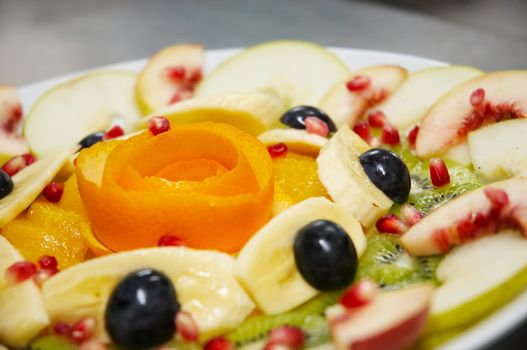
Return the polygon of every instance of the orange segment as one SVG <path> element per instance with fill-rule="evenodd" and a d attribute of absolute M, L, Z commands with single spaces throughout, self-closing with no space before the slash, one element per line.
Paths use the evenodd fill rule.
<path fill-rule="evenodd" d="M 117 144 L 99 143 L 81 152 L 78 157 L 76 174 L 80 194 L 98 240 L 110 249 L 117 251 L 157 245 L 158 239 L 164 235 L 175 235 L 182 239 L 187 246 L 205 249 L 215 249 L 231 253 L 239 250 L 244 244 L 269 218 L 272 204 L 274 180 L 272 162 L 264 145 L 254 137 L 228 125 L 208 122 L 173 126 L 170 131 L 154 136 L 147 132 Z"/>
<path fill-rule="evenodd" d="M 82 238 L 82 231 L 90 228 L 87 223 L 78 215 L 72 212 L 64 210 L 53 204 L 37 201 L 31 206 L 26 215 L 15 219 L 1 230 L 2 235 L 7 239 L 18 249 L 25 259 L 35 262 L 43 255 L 52 255 L 56 257 L 62 269 L 83 261 L 87 250 L 87 248 Z"/>
<path fill-rule="evenodd" d="M 317 166 L 316 160 L 312 157 L 300 155 L 290 152 L 288 152 L 286 156 L 272 159 L 275 172 L 275 191 L 273 209 L 273 213 L 276 214 L 286 209 L 287 207 L 311 197 L 323 196 L 327 196 L 327 192 L 318 177 Z"/>

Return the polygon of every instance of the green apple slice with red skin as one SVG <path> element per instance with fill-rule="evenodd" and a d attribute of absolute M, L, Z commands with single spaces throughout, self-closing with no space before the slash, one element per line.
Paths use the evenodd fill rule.
<path fill-rule="evenodd" d="M 425 284 L 396 290 L 384 292 L 376 296 L 370 303 L 355 309 L 347 310 L 341 305 L 332 306 L 325 311 L 330 327 L 333 343 L 338 350 L 353 349 L 384 350 L 384 349 L 399 350 L 405 349 L 415 342 L 425 327 L 429 311 L 433 290 L 432 286 Z"/>
<path fill-rule="evenodd" d="M 379 103 L 396 90 L 403 82 L 407 76 L 407 71 L 403 67 L 392 65 L 381 65 L 363 68 L 354 73 L 344 81 L 340 81 L 327 92 L 319 103 L 320 108 L 327 113 L 338 127 L 345 125 L 353 126 L 362 116 L 366 110 Z M 353 92 L 348 90 L 346 84 L 355 78 L 359 79 L 358 77 L 369 79 L 369 84 L 362 89 Z"/>
<path fill-rule="evenodd" d="M 299 41 L 280 40 L 263 43 L 246 49 L 228 59 L 217 67 L 196 86 L 195 96 L 201 96 L 231 93 L 244 93 L 265 92 L 274 94 L 280 98 L 288 108 L 300 105 L 311 105 L 316 106 L 326 91 L 349 74 L 349 69 L 338 57 L 319 45 L 307 42 Z"/>
<path fill-rule="evenodd" d="M 483 74 L 481 70 L 466 66 L 451 65 L 453 66 L 435 67 L 412 72 L 396 91 L 380 104 L 374 108 L 383 112 L 391 124 L 399 128 L 404 129 L 419 123 L 431 106 L 443 95 L 457 85 L 463 82 Z"/>
<path fill-rule="evenodd" d="M 516 177 L 482 187 L 464 194 L 440 207 L 426 216 L 402 235 L 401 240 L 404 247 L 412 256 L 423 256 L 447 253 L 453 246 L 462 244 L 483 235 L 494 232 L 504 225 L 517 227 L 527 234 L 527 177 Z"/>
<path fill-rule="evenodd" d="M 468 144 L 475 171 L 479 174 L 490 180 L 508 177 L 519 174 L 521 170 L 527 166 L 527 118 L 523 118 L 505 121 L 484 127 L 468 134 Z"/>
<path fill-rule="evenodd" d="M 6 162 L 11 158 L 17 155 L 23 154 L 28 152 L 28 147 L 27 143 L 18 133 L 18 128 L 22 118 L 22 108 L 16 87 L 13 85 L 0 85 L 0 166 Z"/>
<path fill-rule="evenodd" d="M 183 44 L 168 47 L 163 49 L 152 56 L 138 76 L 135 92 L 138 105 L 143 115 L 149 114 L 169 106 L 177 94 L 181 94 L 180 98 L 185 99 L 191 97 L 194 86 L 201 78 L 201 72 L 204 60 L 204 50 L 202 45 Z M 173 77 L 170 73 L 171 72 L 179 71 Z"/>
<path fill-rule="evenodd" d="M 23 131 L 32 151 L 38 156 L 77 144 L 82 138 L 91 133 L 108 129 L 114 124 L 121 124 L 126 132 L 130 131 L 133 123 L 138 120 L 139 116 L 134 97 L 134 92 L 136 77 L 135 73 L 123 71 L 102 71 L 85 75 L 50 89 L 36 101 L 26 118 Z"/>
<path fill-rule="evenodd" d="M 512 230 L 502 230 L 497 235 L 481 237 L 476 240 L 455 248 L 444 258 L 438 267 L 436 274 L 441 284 L 434 292 L 428 325 L 426 331 L 427 335 L 452 331 L 472 324 L 504 305 L 525 290 L 527 283 L 527 241 L 519 232 Z"/>
<path fill-rule="evenodd" d="M 527 112 L 527 95 L 525 91 L 527 84 L 527 71 L 500 71 L 483 75 L 465 82 L 455 87 L 435 103 L 427 113 L 421 124 L 416 143 L 416 154 L 423 159 L 441 155 L 454 145 L 465 140 L 468 133 L 479 128 L 484 125 L 508 118 L 513 119 L 525 116 Z"/>

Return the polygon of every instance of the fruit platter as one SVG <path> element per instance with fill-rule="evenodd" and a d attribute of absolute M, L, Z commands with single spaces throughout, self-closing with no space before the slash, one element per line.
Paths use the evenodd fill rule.
<path fill-rule="evenodd" d="M 322 349 L 400 350 L 409 349 L 476 349 L 489 344 L 527 317 L 527 117 L 527 71 L 513 70 L 492 72 L 415 57 L 365 50 L 326 48 L 310 42 L 279 40 L 240 49 L 208 51 L 198 44 L 176 44 L 161 50 L 148 59 L 105 67 L 23 87 L 0 83 L 0 349 L 59 350 L 195 349 L 216 350 L 253 349 L 279 350 Z"/>

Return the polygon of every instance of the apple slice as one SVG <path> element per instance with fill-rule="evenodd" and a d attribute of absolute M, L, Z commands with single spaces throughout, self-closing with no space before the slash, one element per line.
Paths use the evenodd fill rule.
<path fill-rule="evenodd" d="M 451 90 L 433 105 L 423 120 L 416 142 L 416 151 L 418 156 L 422 158 L 428 158 L 442 154 L 450 147 L 466 139 L 468 133 L 486 124 L 501 121 L 508 118 L 517 118 L 527 115 L 527 95 L 524 90 L 527 85 L 527 71 L 501 71 L 486 74 L 462 83 Z"/>
<path fill-rule="evenodd" d="M 6 285 L 4 277 L 6 270 L 15 262 L 23 261 L 23 257 L 13 245 L 6 239 L 0 235 L 0 316 L 0 343 L 16 348 L 23 347 L 49 325 L 49 318 L 46 310 L 41 292 L 39 288 L 32 279 L 13 285 Z"/>
<path fill-rule="evenodd" d="M 196 96 L 200 96 L 231 93 L 264 92 L 272 93 L 281 98 L 287 107 L 302 105 L 317 105 L 323 95 L 329 88 L 349 75 L 349 70 L 339 58 L 321 46 L 308 42 L 283 40 L 268 42 L 251 47 L 230 58 L 214 70 L 199 83 L 196 90 Z"/>
<path fill-rule="evenodd" d="M 104 130 L 113 124 L 121 124 L 127 132 L 139 116 L 134 97 L 134 92 L 136 77 L 135 73 L 120 71 L 108 71 L 88 74 L 53 88 L 40 97 L 33 106 L 25 121 L 24 128 L 24 134 L 33 152 L 40 156 L 46 153 L 75 145 L 88 134 L 98 131 Z"/>
<path fill-rule="evenodd" d="M 521 170 L 527 166 L 527 119 L 522 118 L 501 122 L 473 131 L 468 134 L 468 143 L 475 171 L 488 179 L 493 179 L 507 177 L 518 174 Z"/>
<path fill-rule="evenodd" d="M 523 232 L 527 234 L 527 178 L 517 177 L 505 181 L 497 182 L 464 194 L 440 207 L 426 216 L 413 226 L 400 238 L 406 250 L 412 255 L 419 256 L 441 254 L 447 252 L 452 246 L 462 244 L 485 234 L 495 231 L 504 224 L 518 226 Z"/>
<path fill-rule="evenodd" d="M 319 154 L 321 148 L 327 143 L 328 139 L 316 134 L 309 133 L 304 129 L 271 129 L 259 135 L 258 139 L 263 142 L 267 147 L 279 143 L 283 143 L 287 145 L 289 151 L 291 151 L 295 153 L 308 155 L 316 158 Z"/>
<path fill-rule="evenodd" d="M 336 305 L 326 309 L 326 315 L 329 322 L 333 342 L 337 349 L 342 350 L 346 349 L 391 350 L 402 350 L 414 343 L 425 327 L 433 291 L 433 287 L 429 285 L 418 285 L 407 288 L 380 293 L 372 302 L 364 306 L 347 311 L 342 305 Z"/>
<path fill-rule="evenodd" d="M 263 93 L 247 93 L 243 94 L 234 94 L 207 96 L 186 100 L 168 107 L 142 119 L 136 123 L 135 129 L 143 129 L 147 127 L 148 121 L 152 116 L 162 115 L 169 119 L 170 122 L 175 124 L 188 123 L 193 123 L 205 121 L 222 122 L 236 127 L 253 135 L 257 135 L 261 133 L 275 125 L 283 113 L 285 108 L 281 100 L 274 95 Z"/>
<path fill-rule="evenodd" d="M 165 48 L 152 56 L 138 76 L 136 88 L 136 97 L 139 107 L 144 115 L 148 114 L 166 107 L 179 95 L 181 100 L 185 97 L 191 97 L 194 86 L 201 78 L 201 72 L 204 59 L 204 48 L 200 45 L 176 45 Z"/>
<path fill-rule="evenodd" d="M 484 237 L 454 249 L 442 260 L 437 270 L 437 276 L 442 284 L 434 292 L 427 333 L 434 333 L 443 332 L 468 325 L 488 315 L 493 311 L 499 308 L 526 289 L 527 283 L 527 241 L 517 232 L 510 230 L 504 230 L 497 235 Z"/>
<path fill-rule="evenodd" d="M 324 96 L 320 102 L 320 108 L 330 115 L 332 119 L 338 127 L 345 125 L 353 126 L 364 113 L 369 108 L 379 103 L 396 90 L 407 77 L 407 70 L 399 66 L 389 65 L 378 65 L 364 68 L 356 72 L 344 81 L 340 81 L 329 90 Z M 367 79 L 368 83 L 358 87 L 357 91 L 350 91 L 346 86 L 348 82 L 353 81 L 353 79 L 357 80 L 362 79 Z"/>
<path fill-rule="evenodd" d="M 13 134 L 9 134 L 2 131 L 0 131 L 0 166 L 15 156 L 30 152 L 26 141 L 21 137 Z"/>
<path fill-rule="evenodd" d="M 391 123 L 395 126 L 404 129 L 419 123 L 431 106 L 443 95 L 457 85 L 463 82 L 483 74 L 483 72 L 474 68 L 466 66 L 454 66 L 436 67 L 425 69 L 411 73 L 408 77 L 394 93 L 382 103 L 374 108 L 383 112 Z"/>

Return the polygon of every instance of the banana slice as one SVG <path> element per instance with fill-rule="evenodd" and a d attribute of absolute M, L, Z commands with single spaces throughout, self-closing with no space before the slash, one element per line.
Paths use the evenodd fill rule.
<path fill-rule="evenodd" d="M 262 133 L 257 138 L 266 145 L 272 145 L 278 143 L 285 143 L 290 151 L 301 154 L 317 157 L 322 147 L 327 143 L 328 139 L 316 134 L 310 134 L 304 130 L 296 129 L 272 129 Z"/>
<path fill-rule="evenodd" d="M 371 147 L 347 126 L 342 126 L 321 150 L 317 160 L 319 178 L 334 201 L 351 212 L 361 223 L 364 227 L 368 227 L 389 210 L 393 202 L 369 180 L 359 160 L 359 156 Z"/>
<path fill-rule="evenodd" d="M 73 152 L 70 148 L 57 152 L 51 153 L 29 166 L 23 169 L 12 177 L 14 188 L 12 192 L 7 196 L 0 200 L 0 227 L 3 227 L 29 206 L 38 196 L 42 191 L 46 185 L 50 183 L 55 176 L 60 170 L 69 158 Z"/>
<path fill-rule="evenodd" d="M 253 236 L 240 252 L 236 261 L 235 270 L 236 274 L 258 305 L 265 313 L 272 314 L 283 312 L 292 309 L 316 295 L 317 291 L 306 282 L 297 270 L 294 257 L 293 246 L 295 235 L 300 228 L 313 221 L 320 219 L 325 219 L 333 221 L 340 225 L 350 236 L 355 246 L 358 256 L 362 255 L 366 248 L 366 238 L 359 222 L 347 211 L 323 197 L 314 197 L 306 200 L 289 208 L 275 217 Z"/>
<path fill-rule="evenodd" d="M 6 285 L 3 277 L 8 267 L 16 262 L 24 260 L 20 253 L 2 236 L 0 236 L 0 339 L 0 343 L 13 347 L 21 347 L 25 345 L 42 331 L 49 323 L 49 319 L 44 304 L 40 290 L 36 284 L 31 279 L 21 283 L 12 286 Z"/>
<path fill-rule="evenodd" d="M 196 321 L 203 337 L 213 336 L 231 330 L 240 324 L 254 310 L 254 304 L 233 276 L 234 259 L 229 255 L 213 251 L 194 250 L 182 247 L 167 247 L 163 248 L 150 248 L 119 253 L 98 258 L 81 263 L 59 273 L 44 283 L 42 290 L 46 307 L 52 320 L 73 322 L 83 317 L 94 317 L 98 320 L 99 334 L 102 339 L 108 339 L 104 327 L 104 313 L 107 301 L 115 285 L 128 273 L 143 268 L 152 268 L 162 271 L 171 278 L 175 286 L 182 309 L 188 311 Z"/>
<path fill-rule="evenodd" d="M 283 102 L 277 97 L 273 95 L 265 93 L 242 93 L 238 94 L 216 95 L 189 99 L 172 105 L 140 120 L 136 125 L 136 129 L 143 129 L 147 127 L 148 120 L 153 116 L 163 115 L 169 119 L 171 123 L 192 123 L 204 121 L 222 122 L 236 127 L 253 135 L 257 135 L 275 125 L 285 110 Z"/>

